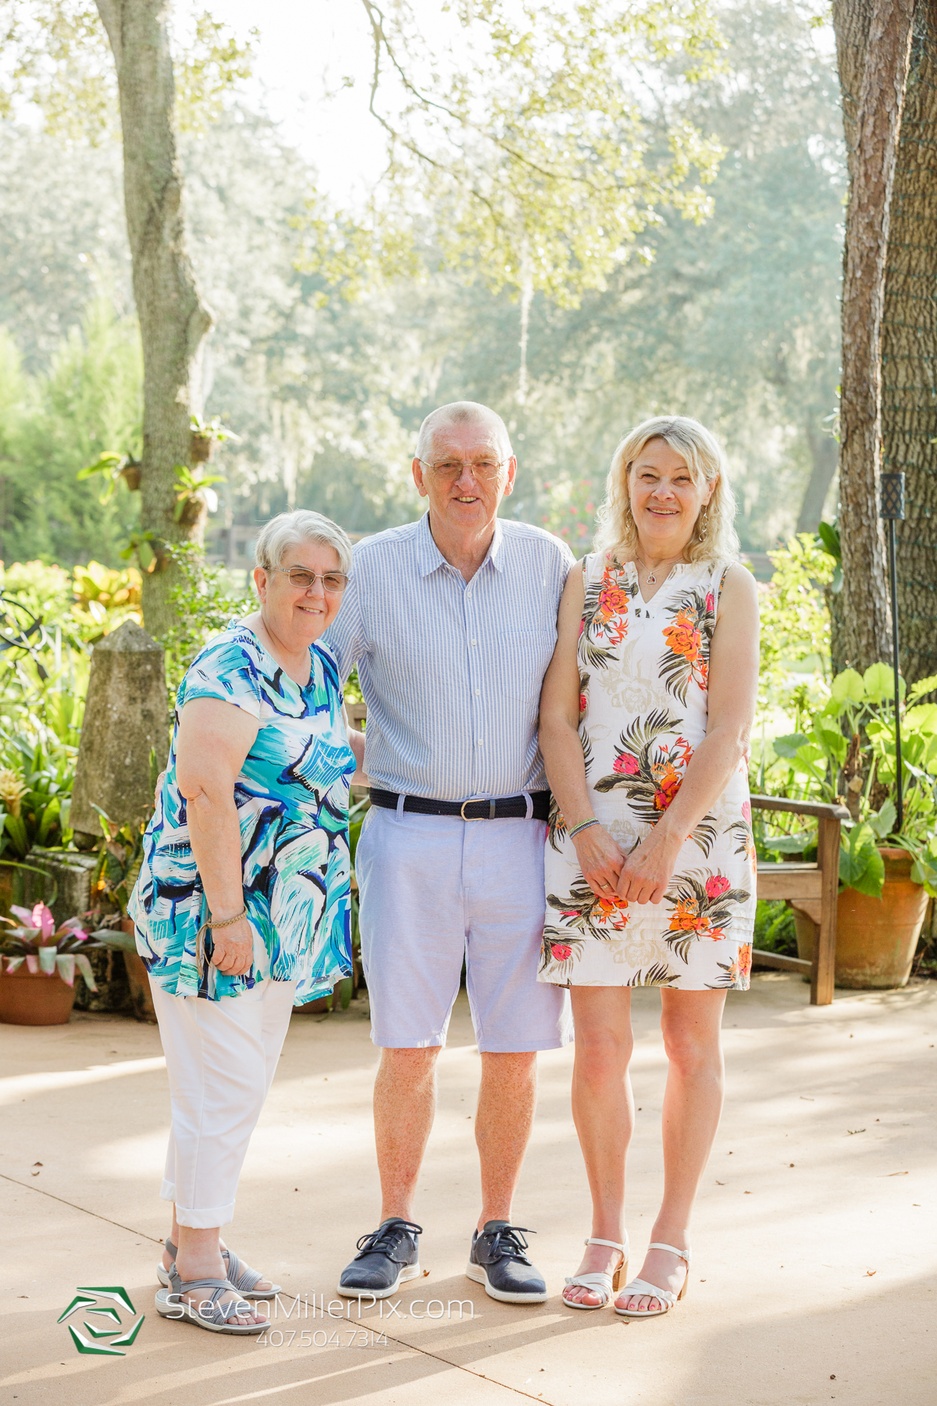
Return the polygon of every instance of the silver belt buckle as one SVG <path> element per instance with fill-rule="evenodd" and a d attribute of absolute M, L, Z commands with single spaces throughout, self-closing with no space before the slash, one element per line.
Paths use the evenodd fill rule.
<path fill-rule="evenodd" d="M 480 821 L 489 818 L 494 818 L 494 802 L 488 802 L 493 812 L 488 818 L 482 815 L 472 817 L 465 815 L 465 806 L 469 804 L 484 804 L 484 798 L 475 798 L 462 801 L 460 809 L 460 817 L 466 822 Z"/>

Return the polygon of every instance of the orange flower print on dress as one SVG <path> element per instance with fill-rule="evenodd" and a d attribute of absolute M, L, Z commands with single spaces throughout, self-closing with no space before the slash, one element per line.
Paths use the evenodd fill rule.
<path fill-rule="evenodd" d="M 661 678 L 669 692 L 682 704 L 686 704 L 689 684 L 694 681 L 704 692 L 708 684 L 709 650 L 715 623 L 715 600 L 712 592 L 705 593 L 698 587 L 683 593 L 671 622 L 661 630 L 667 646 L 660 663 Z"/>
<path fill-rule="evenodd" d="M 698 911 L 698 905 L 692 900 L 680 899 L 676 905 L 670 919 L 670 930 L 675 932 L 700 934 L 709 930 L 710 926 L 709 919 Z"/>
<path fill-rule="evenodd" d="M 680 611 L 676 618 L 676 624 L 665 628 L 663 632 L 670 648 L 674 653 L 682 655 L 690 661 L 696 661 L 700 656 L 701 636 L 700 632 L 685 611 Z"/>
<path fill-rule="evenodd" d="M 598 897 L 592 907 L 592 916 L 595 921 L 618 931 L 624 931 L 628 921 L 628 901 L 622 898 L 616 897 Z"/>
<path fill-rule="evenodd" d="M 749 901 L 751 893 L 740 888 L 732 888 L 730 879 L 726 875 L 709 870 L 677 875 L 665 900 L 673 904 L 668 929 L 664 939 L 678 958 L 686 962 L 690 947 L 701 938 L 717 941 L 724 937 L 726 926 L 732 924 L 734 908 Z"/>
<path fill-rule="evenodd" d="M 662 766 L 653 766 L 651 770 L 655 782 L 654 805 L 656 810 L 662 812 L 668 808 L 679 790 L 682 779 L 672 764 L 668 762 Z"/>
<path fill-rule="evenodd" d="M 601 577 L 586 589 L 578 650 L 581 668 L 607 668 L 609 662 L 626 638 L 628 631 L 630 603 L 637 589 L 636 583 L 630 581 L 625 569 L 612 563 L 606 563 Z"/>

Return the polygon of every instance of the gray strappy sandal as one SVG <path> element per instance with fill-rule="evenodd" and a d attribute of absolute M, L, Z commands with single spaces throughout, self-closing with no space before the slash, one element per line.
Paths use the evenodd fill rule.
<path fill-rule="evenodd" d="M 226 1264 L 228 1282 L 239 1292 L 258 1300 L 271 1300 L 283 1291 L 282 1286 L 274 1284 L 271 1288 L 262 1291 L 255 1288 L 256 1284 L 265 1276 L 244 1263 L 233 1251 L 226 1248 L 220 1252 Z M 165 1287 L 170 1287 L 169 1273 L 160 1262 L 156 1270 L 158 1281 Z M 174 1263 L 178 1253 L 176 1245 L 167 1237 L 164 1244 Z"/>
<path fill-rule="evenodd" d="M 233 1335 L 254 1335 L 262 1332 L 270 1326 L 267 1320 L 257 1323 L 241 1324 L 229 1322 L 230 1316 L 251 1314 L 254 1310 L 245 1299 L 233 1299 L 223 1306 L 220 1301 L 224 1294 L 234 1290 L 234 1286 L 226 1279 L 206 1278 L 182 1282 L 174 1262 L 167 1274 L 171 1287 L 158 1290 L 155 1297 L 156 1310 L 161 1317 L 188 1321 L 209 1331 Z M 188 1302 L 182 1295 L 204 1289 L 206 1294 L 195 1304 Z"/>

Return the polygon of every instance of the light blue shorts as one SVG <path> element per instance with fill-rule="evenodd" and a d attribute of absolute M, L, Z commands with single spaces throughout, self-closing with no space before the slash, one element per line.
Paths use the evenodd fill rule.
<path fill-rule="evenodd" d="M 544 916 L 543 860 L 546 824 L 525 818 L 473 821 L 372 808 L 365 818 L 357 849 L 356 871 L 360 892 L 360 924 L 362 960 L 369 993 L 374 1044 L 394 1049 L 444 1046 L 450 1015 L 458 992 L 464 957 L 469 1001 L 479 1050 L 491 1052 L 520 1052 L 559 1048 L 572 1037 L 567 991 L 536 981 Z"/>

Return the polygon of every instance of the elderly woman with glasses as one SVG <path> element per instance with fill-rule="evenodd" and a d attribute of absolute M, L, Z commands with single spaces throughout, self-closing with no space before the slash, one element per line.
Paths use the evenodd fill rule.
<path fill-rule="evenodd" d="M 364 738 L 346 731 L 336 661 L 319 639 L 339 610 L 351 560 L 350 542 L 335 524 L 313 512 L 297 511 L 275 517 L 258 536 L 254 577 L 260 609 L 207 642 L 179 687 L 171 751 L 144 842 L 143 863 L 130 905 L 139 953 L 147 966 L 169 1077 L 172 1123 L 162 1196 L 173 1203 L 173 1221 L 158 1275 L 157 1312 L 219 1333 L 260 1333 L 265 1322 L 243 1297 L 272 1298 L 279 1288 L 240 1261 L 220 1240 L 221 1227 L 232 1220 L 239 1173 L 282 1048 L 292 1008 L 326 993 L 351 969 L 347 793 Z"/>

